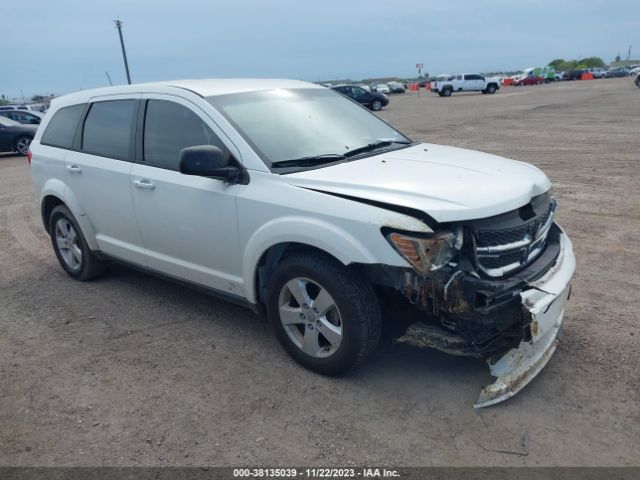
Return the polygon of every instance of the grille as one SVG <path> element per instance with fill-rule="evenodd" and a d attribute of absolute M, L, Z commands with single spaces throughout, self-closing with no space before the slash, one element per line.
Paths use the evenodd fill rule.
<path fill-rule="evenodd" d="M 500 277 L 524 267 L 533 261 L 544 249 L 550 227 L 552 223 L 556 207 L 555 199 L 552 199 L 547 210 L 542 214 L 514 227 L 493 230 L 485 228 L 473 232 L 476 262 L 479 268 L 487 275 L 493 277 Z"/>

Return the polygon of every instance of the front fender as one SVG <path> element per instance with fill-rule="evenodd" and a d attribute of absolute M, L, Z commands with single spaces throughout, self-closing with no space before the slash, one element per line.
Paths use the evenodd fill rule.
<path fill-rule="evenodd" d="M 245 293 L 248 300 L 256 304 L 255 280 L 259 260 L 268 249 L 275 245 L 283 243 L 298 243 L 308 245 L 324 251 L 333 256 L 346 265 L 350 263 L 376 263 L 376 256 L 365 245 L 352 235 L 343 229 L 331 223 L 319 219 L 296 216 L 275 218 L 260 227 L 248 240 L 243 256 L 243 275 L 244 283 L 247 287 Z"/>

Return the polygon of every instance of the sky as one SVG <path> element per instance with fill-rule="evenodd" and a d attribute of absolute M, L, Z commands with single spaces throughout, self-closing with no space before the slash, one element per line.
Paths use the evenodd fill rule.
<path fill-rule="evenodd" d="M 416 75 L 416 63 L 424 63 L 424 71 L 434 75 L 442 73 L 509 71 L 545 64 L 557 57 L 571 59 L 598 55 L 609 63 L 619 52 L 624 58 L 631 43 L 633 58 L 640 58 L 640 2 L 636 0 L 504 0 L 484 1 L 462 0 L 313 0 L 29 0 L 3 0 L 0 10 L 3 26 L 0 47 L 0 93 L 10 98 L 38 94 L 59 94 L 108 85 L 107 71 L 115 85 L 126 82 L 119 42 L 113 19 L 121 19 L 133 83 L 184 78 L 239 77 L 276 77 L 309 80 L 354 79 L 391 76 L 408 77 Z"/>

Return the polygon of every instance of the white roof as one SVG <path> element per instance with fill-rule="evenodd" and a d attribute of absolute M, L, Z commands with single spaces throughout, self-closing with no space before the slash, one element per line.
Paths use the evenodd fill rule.
<path fill-rule="evenodd" d="M 162 93 L 170 89 L 176 88 L 189 90 L 201 96 L 205 97 L 235 93 L 277 89 L 326 88 L 309 82 L 286 79 L 258 79 L 245 79 L 191 79 L 166 81 L 107 87 L 82 91 L 59 97 L 53 101 L 58 105 L 63 104 L 71 104 L 75 102 L 83 102 L 90 98 L 98 96 L 134 93 Z"/>

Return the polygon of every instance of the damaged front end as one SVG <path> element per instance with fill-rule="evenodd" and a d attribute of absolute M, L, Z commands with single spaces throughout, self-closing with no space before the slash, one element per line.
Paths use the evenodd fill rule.
<path fill-rule="evenodd" d="M 416 238 L 404 232 L 384 232 L 390 242 L 412 265 L 412 269 L 382 267 L 386 285 L 391 286 L 422 312 L 423 318 L 410 326 L 398 341 L 416 346 L 434 348 L 451 354 L 486 358 L 496 382 L 483 388 L 474 407 L 478 408 L 498 403 L 516 394 L 539 373 L 554 353 L 562 323 L 565 303 L 570 293 L 570 281 L 575 268 L 575 260 L 570 240 L 553 220 L 556 207 L 555 199 L 543 194 L 516 211 L 490 218 L 448 227 L 444 232 Z"/>

